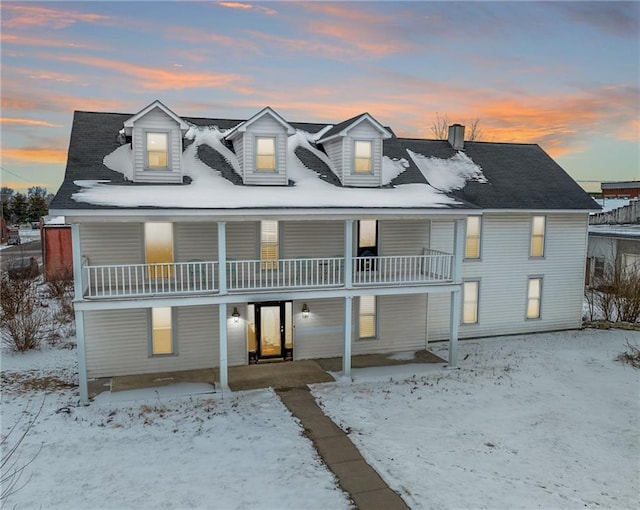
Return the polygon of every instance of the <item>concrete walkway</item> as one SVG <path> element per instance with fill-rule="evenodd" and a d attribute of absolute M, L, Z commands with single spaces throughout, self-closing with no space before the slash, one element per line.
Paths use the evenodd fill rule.
<path fill-rule="evenodd" d="M 327 465 L 336 476 L 342 489 L 347 492 L 360 510 L 377 510 L 382 508 L 386 510 L 405 510 L 409 508 L 395 491 L 390 489 L 385 482 L 378 474 L 364 459 L 346 434 L 329 418 L 324 414 L 307 388 L 277 389 L 276 390 L 284 404 L 302 423 L 305 433 L 312 441 L 319 454 Z"/>

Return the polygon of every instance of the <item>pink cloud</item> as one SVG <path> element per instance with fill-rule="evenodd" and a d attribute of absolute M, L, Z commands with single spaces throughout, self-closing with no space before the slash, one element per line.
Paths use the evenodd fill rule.
<path fill-rule="evenodd" d="M 33 127 L 63 127 L 59 124 L 54 124 L 46 121 L 30 119 L 22 118 L 16 118 L 2 117 L 0 119 L 0 123 L 4 125 L 15 125 Z"/>
<path fill-rule="evenodd" d="M 15 3 L 7 2 L 2 4 L 3 19 L 2 24 L 4 29 L 11 28 L 44 27 L 48 27 L 58 29 L 64 28 L 79 22 L 86 23 L 95 23 L 101 21 L 107 21 L 109 17 L 97 14 L 89 13 L 85 13 L 69 10 L 60 10 L 46 7 Z"/>
<path fill-rule="evenodd" d="M 243 10 L 257 10 L 262 12 L 267 15 L 276 15 L 277 11 L 263 5 L 256 4 L 252 4 L 241 2 L 237 2 L 229 1 L 227 2 L 218 2 L 219 6 L 227 8 Z"/>

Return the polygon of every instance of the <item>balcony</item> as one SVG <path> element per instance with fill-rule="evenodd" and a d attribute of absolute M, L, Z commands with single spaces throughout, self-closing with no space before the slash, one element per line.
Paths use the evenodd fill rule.
<path fill-rule="evenodd" d="M 195 261 L 157 264 L 92 265 L 85 258 L 83 266 L 83 293 L 85 298 L 92 299 L 130 298 L 166 295 L 199 295 L 220 293 L 219 266 L 218 261 Z M 345 288 L 345 261 L 344 257 L 320 258 L 303 258 L 294 259 L 262 260 L 227 260 L 226 265 L 226 293 L 233 294 L 289 290 L 339 288 Z M 425 249 L 422 255 L 404 256 L 353 257 L 351 274 L 353 287 L 363 287 L 438 284 L 451 281 L 452 254 Z"/>

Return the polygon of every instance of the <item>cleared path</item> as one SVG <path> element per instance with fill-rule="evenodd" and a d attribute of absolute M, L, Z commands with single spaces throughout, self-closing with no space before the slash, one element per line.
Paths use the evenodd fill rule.
<path fill-rule="evenodd" d="M 360 510 L 405 510 L 409 508 L 398 494 L 389 488 L 385 482 L 373 468 L 364 460 L 359 451 L 344 432 L 329 418 L 324 414 L 307 388 L 277 389 L 276 390 L 284 404 L 302 423 L 305 433 L 312 441 L 320 456 L 336 476 L 342 489 L 349 493 L 352 499 Z"/>

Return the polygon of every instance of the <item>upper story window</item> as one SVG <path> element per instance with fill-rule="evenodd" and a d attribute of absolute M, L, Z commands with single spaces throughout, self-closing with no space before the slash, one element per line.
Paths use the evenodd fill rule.
<path fill-rule="evenodd" d="M 480 258 L 480 246 L 481 224 L 481 218 L 478 216 L 474 216 L 470 217 L 467 217 L 466 226 L 466 233 L 465 256 L 466 259 L 475 259 Z"/>
<path fill-rule="evenodd" d="M 256 136 L 256 160 L 255 169 L 261 171 L 276 171 L 276 137 L 270 137 Z"/>
<path fill-rule="evenodd" d="M 167 278 L 173 275 L 174 250 L 173 235 L 173 223 L 166 223 L 154 222 L 144 224 L 145 261 L 148 266 L 147 272 L 149 278 Z"/>
<path fill-rule="evenodd" d="M 372 141 L 356 140 L 354 143 L 354 173 L 372 173 L 373 170 L 372 165 Z"/>
<path fill-rule="evenodd" d="M 535 216 L 532 218 L 531 229 L 531 234 L 530 257 L 543 257 L 545 248 L 545 233 L 546 225 L 545 227 L 546 220 L 545 216 Z"/>
<path fill-rule="evenodd" d="M 260 256 L 262 263 L 262 269 L 274 269 L 277 267 L 279 254 L 279 246 L 278 221 L 270 220 L 261 221 Z"/>
<path fill-rule="evenodd" d="M 146 132 L 146 168 L 151 169 L 164 169 L 168 168 L 168 133 L 164 132 Z"/>

